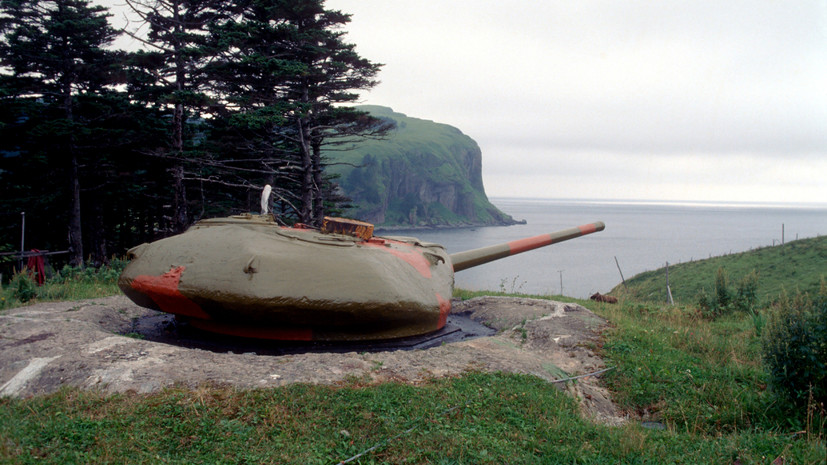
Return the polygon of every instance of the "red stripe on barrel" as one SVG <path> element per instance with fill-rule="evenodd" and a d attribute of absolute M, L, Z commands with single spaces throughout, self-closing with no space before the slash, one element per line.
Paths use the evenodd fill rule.
<path fill-rule="evenodd" d="M 509 255 L 513 255 L 537 248 L 549 245 L 553 243 L 551 235 L 547 234 L 508 242 L 508 246 L 510 251 Z"/>
<path fill-rule="evenodd" d="M 585 225 L 578 226 L 578 228 L 583 235 L 593 233 L 597 231 L 597 225 L 595 224 L 587 224 Z"/>

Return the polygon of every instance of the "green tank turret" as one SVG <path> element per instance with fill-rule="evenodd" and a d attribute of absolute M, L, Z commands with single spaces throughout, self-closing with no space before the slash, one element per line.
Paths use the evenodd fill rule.
<path fill-rule="evenodd" d="M 246 337 L 304 341 L 378 340 L 420 335 L 442 329 L 450 312 L 455 272 L 512 255 L 602 230 L 606 226 L 598 222 L 553 233 L 449 255 L 442 246 L 407 237 L 375 237 L 371 224 L 327 217 L 321 229 L 279 226 L 270 215 L 243 215 L 200 221 L 182 234 L 135 247 L 128 252 L 130 261 L 120 277 L 119 286 L 126 295 L 139 305 L 173 314 L 204 330 Z"/>

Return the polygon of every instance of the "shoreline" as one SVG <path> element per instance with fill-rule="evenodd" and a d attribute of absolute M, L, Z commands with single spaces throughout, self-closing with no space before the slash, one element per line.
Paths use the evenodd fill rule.
<path fill-rule="evenodd" d="M 426 225 L 399 225 L 385 226 L 375 225 L 375 232 L 379 233 L 384 232 L 413 231 L 434 231 L 456 229 L 467 229 L 483 227 L 503 227 L 528 224 L 526 219 L 521 220 L 513 220 L 513 222 L 506 222 L 490 224 L 484 223 L 473 224 L 473 223 L 458 224 L 454 225 L 448 224 Z"/>

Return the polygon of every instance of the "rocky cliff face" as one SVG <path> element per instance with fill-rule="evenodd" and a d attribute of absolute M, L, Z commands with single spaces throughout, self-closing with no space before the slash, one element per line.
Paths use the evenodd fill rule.
<path fill-rule="evenodd" d="M 327 153 L 333 162 L 343 162 L 351 165 L 332 165 L 332 171 L 342 175 L 338 181 L 345 195 L 352 198 L 357 207 L 352 216 L 384 227 L 427 227 L 514 224 L 514 220 L 491 204 L 485 195 L 482 178 L 482 154 L 477 143 L 454 127 L 409 117 L 385 107 L 365 106 L 375 117 L 394 119 L 398 128 L 383 141 L 364 141 L 350 151 Z"/>

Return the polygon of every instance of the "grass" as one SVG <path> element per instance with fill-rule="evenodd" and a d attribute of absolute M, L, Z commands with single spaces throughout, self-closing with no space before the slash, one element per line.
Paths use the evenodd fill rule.
<path fill-rule="evenodd" d="M 380 445 L 356 463 L 734 463 L 766 463 L 782 454 L 789 463 L 824 463 L 824 446 L 813 439 L 795 438 L 785 432 L 762 432 L 751 429 L 716 435 L 667 430 L 647 430 L 633 423 L 620 427 L 600 426 L 582 418 L 573 400 L 557 388 L 537 378 L 525 375 L 472 373 L 458 378 L 436 380 L 414 386 L 400 383 L 365 385 L 356 380 L 337 386 L 294 385 L 278 389 L 248 390 L 208 387 L 193 390 L 176 388 L 152 395 L 125 394 L 110 396 L 67 389 L 53 395 L 25 400 L 0 399 L 0 461 L 12 463 L 337 463 Z"/>
<path fill-rule="evenodd" d="M 609 385 L 615 394 L 614 400 L 628 410 L 651 416 L 665 423 L 670 430 L 706 435 L 727 434 L 756 428 L 767 429 L 781 428 L 804 429 L 804 425 L 795 421 L 767 389 L 766 376 L 761 361 L 761 340 L 750 315 L 734 314 L 711 321 L 704 320 L 696 309 L 689 307 L 662 307 L 626 302 L 619 306 L 603 305 L 597 312 L 612 322 L 614 327 L 606 337 L 603 349 L 608 364 L 616 366 L 616 370 L 607 376 Z"/>
<path fill-rule="evenodd" d="M 673 265 L 669 267 L 670 286 L 674 300 L 686 304 L 695 303 L 700 292 L 705 289 L 707 293 L 712 294 L 716 272 L 720 268 L 724 268 L 733 284 L 755 270 L 758 276 L 758 297 L 764 301 L 772 300 L 785 291 L 793 293 L 798 290 L 814 294 L 818 292 L 821 279 L 827 276 L 827 236 L 791 241 L 781 246 L 765 247 L 747 252 L 727 255 Z M 662 302 L 666 299 L 665 268 L 642 273 L 627 281 L 625 289 L 619 285 L 611 292 L 626 295 L 636 300 Z"/>
<path fill-rule="evenodd" d="M 109 267 L 96 268 L 89 266 L 81 269 L 67 266 L 57 272 L 52 273 L 42 286 L 37 286 L 27 271 L 15 274 L 7 285 L 3 285 L 0 291 L 0 310 L 33 304 L 43 301 L 70 300 L 81 300 L 116 295 L 120 293 L 116 280 L 126 264 L 125 260 L 113 259 Z"/>

